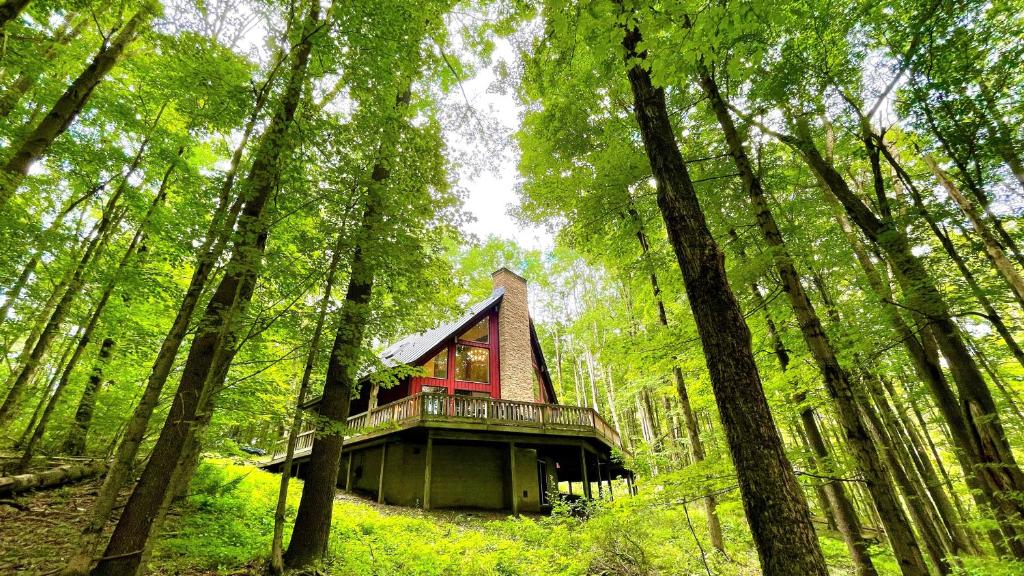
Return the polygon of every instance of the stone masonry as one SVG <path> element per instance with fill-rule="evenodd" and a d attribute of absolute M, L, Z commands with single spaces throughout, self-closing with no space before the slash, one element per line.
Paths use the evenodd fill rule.
<path fill-rule="evenodd" d="M 501 392 L 501 399 L 531 402 L 537 401 L 534 395 L 534 376 L 529 326 L 530 318 L 529 313 L 526 280 L 503 266 L 492 274 L 494 288 L 502 287 L 505 291 L 499 311 L 499 353 Z"/>

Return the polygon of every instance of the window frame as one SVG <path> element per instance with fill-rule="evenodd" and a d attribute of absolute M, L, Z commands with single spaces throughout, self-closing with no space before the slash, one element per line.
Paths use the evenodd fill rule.
<path fill-rule="evenodd" d="M 456 382 L 470 383 L 476 385 L 491 385 L 493 378 L 492 362 L 491 357 L 492 351 L 489 345 L 482 346 L 474 345 L 467 341 L 457 340 L 452 346 L 455 351 L 454 356 L 456 363 L 453 367 L 453 380 Z M 457 377 L 458 371 L 458 366 L 457 362 L 458 354 L 458 348 L 461 346 L 486 350 L 487 352 L 486 364 L 487 368 L 487 381 L 483 382 L 472 380 L 460 379 Z"/>
<path fill-rule="evenodd" d="M 441 378 L 417 376 L 413 378 L 410 394 L 420 393 L 424 387 L 431 386 L 446 387 L 448 395 L 454 395 L 457 390 L 463 391 L 487 393 L 491 398 L 497 399 L 501 398 L 500 365 L 500 350 L 498 330 L 498 315 L 497 308 L 493 307 L 486 312 L 475 317 L 475 321 L 466 329 L 451 337 L 442 345 L 434 349 L 419 366 L 424 365 L 443 351 L 447 351 L 448 367 L 446 378 Z M 456 348 L 460 345 L 488 350 L 488 383 L 456 379 Z M 488 324 L 488 343 L 462 339 L 463 334 L 484 320 Z"/>

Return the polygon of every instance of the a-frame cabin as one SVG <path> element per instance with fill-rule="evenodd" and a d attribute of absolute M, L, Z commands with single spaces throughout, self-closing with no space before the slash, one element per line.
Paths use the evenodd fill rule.
<path fill-rule="evenodd" d="M 493 274 L 494 288 L 490 297 L 474 305 L 459 319 L 405 338 L 386 349 L 380 359 L 385 366 L 405 365 L 422 367 L 426 375 L 407 377 L 391 388 L 378 388 L 365 379 L 360 396 L 352 401 L 339 478 L 340 488 L 367 494 L 385 503 L 426 508 L 471 508 L 533 512 L 546 510 L 560 483 L 584 497 L 591 497 L 594 483 L 612 498 L 612 479 L 632 477 L 611 455 L 622 448 L 619 433 L 591 408 L 559 405 L 529 311 L 526 279 L 502 267 Z M 295 457 L 298 475 L 302 476 L 302 464 L 309 456 L 314 433 L 310 428 L 299 437 Z M 264 468 L 277 471 L 285 455 L 283 439 Z M 303 407 L 315 412 L 319 398 Z"/>

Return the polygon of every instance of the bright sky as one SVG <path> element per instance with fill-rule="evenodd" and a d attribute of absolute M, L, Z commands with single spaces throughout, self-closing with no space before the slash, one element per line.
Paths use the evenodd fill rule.
<path fill-rule="evenodd" d="M 554 246 L 554 237 L 541 227 L 521 226 L 508 212 L 519 202 L 515 187 L 519 178 L 517 168 L 519 152 L 512 146 L 505 146 L 506 151 L 490 170 L 478 170 L 466 169 L 455 175 L 458 187 L 467 192 L 463 209 L 474 218 L 463 227 L 464 231 L 478 237 L 481 241 L 492 235 L 514 240 L 523 248 L 547 250 Z M 491 67 L 482 69 L 473 77 L 462 82 L 461 90 L 457 87 L 448 96 L 448 104 L 464 106 L 467 100 L 477 115 L 500 124 L 508 141 L 519 128 L 522 109 L 514 95 L 497 88 L 495 69 L 502 61 L 513 68 L 518 55 L 507 40 L 496 38 Z M 240 42 L 239 48 L 258 58 L 259 51 L 253 52 L 251 47 L 262 46 L 267 32 L 262 24 L 249 29 Z M 471 149 L 477 145 L 455 130 L 447 129 L 445 139 L 449 147 L 459 150 Z M 452 40 L 458 50 L 458 34 L 453 31 Z"/>
<path fill-rule="evenodd" d="M 511 145 L 494 169 L 474 174 L 466 173 L 458 175 L 458 185 L 468 191 L 464 209 L 476 219 L 463 228 L 483 240 L 491 234 L 516 241 L 520 246 L 530 249 L 550 249 L 553 245 L 553 236 L 541 227 L 524 227 L 508 213 L 519 202 L 515 187 L 519 179 L 517 168 L 519 152 Z M 463 82 L 464 97 L 461 90 L 455 89 L 449 97 L 464 103 L 465 97 L 479 115 L 498 121 L 509 137 L 519 128 L 522 109 L 513 94 L 503 93 L 494 86 L 496 75 L 493 68 L 503 61 L 512 67 L 516 58 L 516 53 L 507 41 L 498 39 L 492 67 L 483 69 L 474 77 Z M 461 135 L 448 131 L 445 137 L 450 147 L 462 149 L 469 145 Z"/>

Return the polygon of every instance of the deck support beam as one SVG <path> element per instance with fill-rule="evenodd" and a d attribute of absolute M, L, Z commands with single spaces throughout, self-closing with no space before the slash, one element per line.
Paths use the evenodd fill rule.
<path fill-rule="evenodd" d="M 429 510 L 431 506 L 430 498 L 431 494 L 432 461 L 433 445 L 433 435 L 428 431 L 425 458 L 425 462 L 423 488 L 423 497 L 422 501 L 424 510 Z"/>
<path fill-rule="evenodd" d="M 612 485 L 612 472 L 611 463 L 609 460 L 609 464 L 607 467 L 607 488 L 610 501 L 614 501 L 614 497 Z"/>
<path fill-rule="evenodd" d="M 513 516 L 519 514 L 519 502 L 517 481 L 516 474 L 515 456 L 516 446 L 514 442 L 509 442 L 509 471 L 511 495 L 511 507 Z"/>
<path fill-rule="evenodd" d="M 583 490 L 583 496 L 588 500 L 592 498 L 591 487 L 588 477 L 586 455 L 586 450 L 582 445 L 580 448 L 580 457 L 582 474 Z"/>
<path fill-rule="evenodd" d="M 345 492 L 351 492 L 351 479 L 352 463 L 353 455 L 351 451 L 348 454 L 346 470 L 345 484 L 344 487 Z"/>
<path fill-rule="evenodd" d="M 381 460 L 379 476 L 378 491 L 378 503 L 383 505 L 384 501 L 383 489 L 384 485 L 384 477 L 387 453 L 387 443 L 381 445 Z"/>

